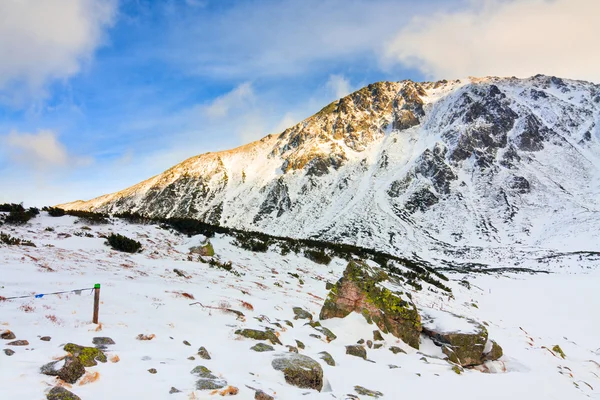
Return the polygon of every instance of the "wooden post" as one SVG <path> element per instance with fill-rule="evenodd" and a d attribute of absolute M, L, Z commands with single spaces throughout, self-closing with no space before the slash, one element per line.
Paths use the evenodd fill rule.
<path fill-rule="evenodd" d="M 94 300 L 93 319 L 93 323 L 98 324 L 99 305 L 100 297 L 100 284 L 95 284 L 94 287 Z"/>

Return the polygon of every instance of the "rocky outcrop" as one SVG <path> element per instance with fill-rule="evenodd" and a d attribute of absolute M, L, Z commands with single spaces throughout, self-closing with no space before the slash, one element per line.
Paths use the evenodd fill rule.
<path fill-rule="evenodd" d="M 320 319 L 336 318 L 343 318 L 352 312 L 358 312 L 377 325 L 381 331 L 392 334 L 411 346 L 415 348 L 419 348 L 419 339 L 421 331 L 421 321 L 415 305 L 410 299 L 385 287 L 381 283 L 389 280 L 389 276 L 383 269 L 370 266 L 364 262 L 353 260 L 347 266 L 342 278 L 338 281 L 327 297 L 320 313 Z"/>
<path fill-rule="evenodd" d="M 86 347 L 70 343 L 64 346 L 64 350 L 72 354 L 73 357 L 79 360 L 84 367 L 96 366 L 98 361 L 105 363 L 107 362 L 107 358 L 105 354 L 100 349 L 92 347 Z"/>
<path fill-rule="evenodd" d="M 323 370 L 319 363 L 311 358 L 306 356 L 294 353 L 287 353 L 276 356 L 272 362 L 272 366 L 275 370 L 282 371 L 285 379 L 287 383 L 300 388 L 307 388 L 319 391 L 323 388 Z"/>
<path fill-rule="evenodd" d="M 423 315 L 423 333 L 431 337 L 435 344 L 441 346 L 443 353 L 447 356 L 449 361 L 464 367 L 473 366 L 482 364 L 486 361 L 492 361 L 496 360 L 502 356 L 502 348 L 495 342 L 488 339 L 488 332 L 485 327 L 474 320 L 452 314 L 438 311 L 435 316 Z M 438 321 L 443 319 L 443 323 Z"/>

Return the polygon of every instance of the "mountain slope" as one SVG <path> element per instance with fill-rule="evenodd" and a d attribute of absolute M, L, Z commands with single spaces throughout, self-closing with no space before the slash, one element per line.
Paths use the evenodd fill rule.
<path fill-rule="evenodd" d="M 390 253 L 425 252 L 443 255 L 452 252 L 452 259 L 474 260 L 484 248 L 504 249 L 497 254 L 512 254 L 517 249 L 550 248 L 562 251 L 598 250 L 600 208 L 600 85 L 539 75 L 528 79 L 492 78 L 416 83 L 411 81 L 375 83 L 323 108 L 320 112 L 283 132 L 233 150 L 195 156 L 159 175 L 123 191 L 85 202 L 63 203 L 62 208 L 111 212 L 133 211 L 154 216 L 187 216 L 226 226 L 261 231 L 279 236 L 316 237 L 379 249 Z"/>

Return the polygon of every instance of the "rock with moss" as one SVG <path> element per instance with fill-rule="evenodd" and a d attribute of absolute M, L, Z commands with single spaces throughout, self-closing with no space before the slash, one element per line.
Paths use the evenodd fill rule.
<path fill-rule="evenodd" d="M 296 343 L 298 348 L 301 349 L 305 349 L 305 345 L 302 341 L 296 340 L 295 341 Z"/>
<path fill-rule="evenodd" d="M 408 354 L 403 349 L 396 346 L 392 346 L 388 349 L 393 352 L 392 353 L 396 354 L 401 353 Z"/>
<path fill-rule="evenodd" d="M 198 246 L 191 247 L 189 250 L 191 254 L 197 254 L 204 257 L 211 257 L 215 255 L 215 252 L 213 246 L 209 240 L 205 244 Z"/>
<path fill-rule="evenodd" d="M 250 349 L 254 351 L 259 352 L 274 351 L 274 349 L 272 346 L 262 343 L 257 343 L 257 344 L 251 347 Z"/>
<path fill-rule="evenodd" d="M 47 394 L 47 400 L 81 400 L 81 398 L 68 390 L 61 386 L 56 386 L 50 390 Z"/>
<path fill-rule="evenodd" d="M 211 390 L 220 389 L 226 386 L 227 384 L 226 380 L 220 378 L 214 375 L 211 370 L 210 370 L 204 366 L 196 366 L 190 373 L 197 376 L 199 378 L 196 383 L 196 390 Z"/>
<path fill-rule="evenodd" d="M 320 357 L 327 365 L 334 366 L 336 365 L 335 361 L 331 355 L 331 354 L 325 351 L 323 351 L 319 353 Z"/>
<path fill-rule="evenodd" d="M 555 345 L 552 349 L 554 352 L 558 354 L 564 359 L 567 357 L 559 345 Z"/>
<path fill-rule="evenodd" d="M 274 332 L 270 330 L 263 331 L 252 329 L 243 329 L 235 331 L 235 333 L 244 337 L 256 340 L 268 340 L 273 344 L 277 344 L 282 345 L 282 343 Z"/>
<path fill-rule="evenodd" d="M 367 358 L 367 352 L 365 348 L 363 346 L 359 345 L 350 345 L 346 346 L 346 354 L 362 358 L 366 360 Z"/>
<path fill-rule="evenodd" d="M 92 343 L 97 346 L 101 346 L 114 345 L 115 343 L 113 339 L 109 337 L 95 337 L 92 339 Z"/>
<path fill-rule="evenodd" d="M 415 348 L 419 347 L 420 334 L 422 329 L 420 316 L 412 300 L 400 292 L 394 292 L 382 284 L 390 281 L 390 277 L 383 269 L 370 266 L 364 262 L 354 260 L 349 262 L 342 277 L 331 290 L 320 313 L 320 319 L 336 318 L 344 318 L 352 312 L 360 313 L 370 322 L 375 323 L 380 330 L 386 333 L 390 333 L 401 339 L 406 343 Z M 394 282 L 398 287 L 400 282 Z"/>
<path fill-rule="evenodd" d="M 495 360 L 502 356 L 502 348 L 496 343 L 488 340 L 488 332 L 485 326 L 471 319 L 441 311 L 426 311 L 434 315 L 423 313 L 423 332 L 430 337 L 439 346 L 441 346 L 443 353 L 447 355 L 449 361 L 463 367 L 479 365 L 483 364 L 487 360 Z M 445 322 L 440 324 L 440 320 Z"/>
<path fill-rule="evenodd" d="M 307 319 L 312 320 L 313 318 L 312 314 L 305 310 L 300 307 L 295 307 L 294 306 L 293 311 L 295 315 L 294 319 L 296 320 L 301 319 Z"/>
<path fill-rule="evenodd" d="M 98 361 L 105 363 L 107 362 L 107 358 L 103 351 L 97 348 L 93 347 L 88 347 L 77 345 L 72 343 L 68 343 L 68 344 L 64 346 L 64 350 L 70 353 L 81 362 L 84 367 L 89 367 L 96 366 Z"/>
<path fill-rule="evenodd" d="M 197 354 L 202 358 L 206 360 L 210 360 L 211 358 L 210 354 L 209 353 L 205 347 L 200 347 Z"/>
<path fill-rule="evenodd" d="M 373 340 L 376 341 L 384 341 L 384 339 L 380 331 L 378 330 L 374 330 L 373 333 Z"/>
<path fill-rule="evenodd" d="M 378 398 L 384 395 L 383 394 L 383 393 L 378 391 L 372 390 L 367 389 L 361 386 L 354 386 L 354 390 L 360 395 L 369 397 Z"/>
<path fill-rule="evenodd" d="M 304 355 L 293 353 L 287 353 L 276 356 L 272 362 L 272 366 L 275 370 L 282 371 L 285 379 L 287 383 L 300 388 L 307 388 L 319 391 L 323 388 L 323 370 L 320 364 L 311 358 Z"/>
<path fill-rule="evenodd" d="M 337 337 L 332 331 L 325 327 L 321 326 L 316 328 L 315 329 L 325 335 L 327 342 L 330 342 L 336 339 Z"/>
<path fill-rule="evenodd" d="M 85 369 L 83 363 L 77 358 L 68 356 L 63 359 L 51 362 L 43 366 L 40 371 L 43 374 L 51 376 L 56 376 L 68 383 L 73 384 L 82 376 L 85 374 Z"/>

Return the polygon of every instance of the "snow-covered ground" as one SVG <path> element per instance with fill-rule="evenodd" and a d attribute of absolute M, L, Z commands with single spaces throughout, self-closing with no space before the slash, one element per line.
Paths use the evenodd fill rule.
<path fill-rule="evenodd" d="M 230 237 L 218 235 L 210 240 L 220 261 L 231 261 L 239 276 L 197 261 L 188 261 L 189 247 L 200 244 L 204 237 L 187 237 L 150 225 L 131 225 L 119 220 L 110 225 L 90 226 L 90 232 L 75 217 L 52 218 L 43 213 L 24 227 L 0 226 L 2 232 L 33 241 L 38 247 L 0 245 L 0 296 L 10 297 L 94 287 L 95 282 L 101 284 L 100 325 L 91 324 L 93 300 L 92 291 L 14 300 L 0 301 L 0 331 L 12 330 L 18 339 L 29 340 L 29 347 L 5 346 L 8 341 L 0 340 L 0 399 L 44 399 L 48 390 L 56 384 L 55 378 L 40 374 L 39 367 L 65 354 L 61 346 L 69 342 L 92 347 L 92 337 L 107 336 L 117 342 L 106 350 L 110 362 L 86 369 L 89 374 L 98 373 L 93 382 L 69 388 L 83 399 L 193 399 L 220 398 L 219 392 L 195 390 L 196 377 L 189 372 L 201 364 L 239 390 L 236 398 L 252 399 L 257 388 L 279 399 L 347 399 L 357 385 L 382 392 L 386 399 L 415 398 L 472 399 L 567 399 L 600 398 L 600 296 L 597 291 L 600 272 L 594 269 L 564 268 L 550 274 L 448 275 L 455 299 L 435 293 L 413 293 L 418 307 L 455 312 L 487 323 L 490 336 L 504 348 L 498 373 L 483 373 L 472 369 L 456 375 L 438 347 L 422 336 L 420 350 L 414 350 L 391 335 L 384 335 L 385 345 L 377 350 L 367 349 L 369 361 L 345 354 L 345 346 L 373 338 L 374 325 L 369 325 L 360 314 L 321 322 L 338 336 L 332 343 L 309 335 L 320 333 L 294 317 L 293 307 L 302 307 L 317 318 L 327 292 L 325 283 L 339 280 L 347 262 L 336 258 L 327 267 L 291 253 L 284 257 L 275 252 L 253 253 L 234 246 Z M 295 346 L 298 339 L 307 346 L 299 352 L 321 362 L 326 382 L 322 393 L 287 385 L 282 373 L 271 368 L 272 355 L 287 352 L 286 344 Z M 258 342 L 235 335 L 237 328 L 275 328 L 284 346 L 275 345 L 275 352 L 256 353 L 249 348 Z M 113 232 L 140 240 L 145 250 L 134 255 L 112 251 L 97 234 Z M 328 366 L 317 353 L 327 351 L 335 358 L 336 366 Z M 203 345 L 213 358 L 205 361 L 196 354 Z M 219 310 L 225 307 L 243 312 L 244 318 Z M 550 350 L 558 344 L 566 355 L 565 360 Z M 393 354 L 388 347 L 399 346 L 409 354 Z M 151 341 L 136 340 L 138 334 L 156 335 Z M 16 351 L 10 358 L 2 352 L 7 347 Z M 470 283 L 470 289 L 458 282 L 466 278 Z M 185 272 L 187 278 L 175 274 L 174 268 Z M 51 336 L 51 342 L 40 341 L 40 336 Z M 80 231 L 95 237 L 76 236 Z M 169 395 L 171 387 L 182 392 Z"/>

